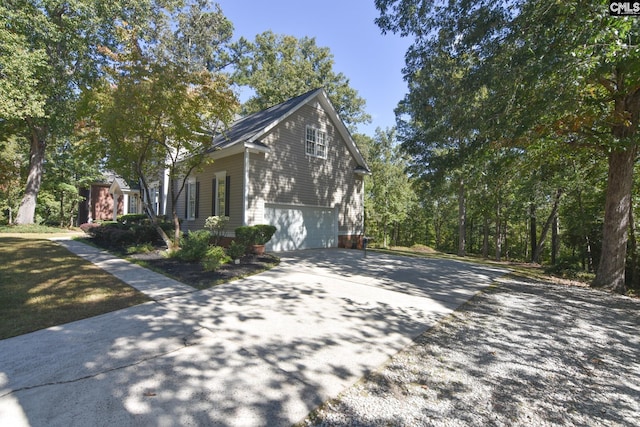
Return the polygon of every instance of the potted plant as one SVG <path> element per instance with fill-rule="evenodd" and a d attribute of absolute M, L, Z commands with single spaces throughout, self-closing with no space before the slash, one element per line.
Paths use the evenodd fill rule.
<path fill-rule="evenodd" d="M 242 245 L 243 245 L 254 254 L 259 255 L 264 254 L 264 246 L 273 236 L 276 230 L 275 226 L 264 224 L 258 224 L 260 225 L 238 227 L 235 231 L 236 237 Z"/>
<path fill-rule="evenodd" d="M 270 240 L 276 231 L 276 227 L 272 225 L 264 224 L 261 224 L 253 226 L 254 232 L 253 252 L 257 255 L 262 255 L 264 252 L 264 247 L 266 243 Z"/>

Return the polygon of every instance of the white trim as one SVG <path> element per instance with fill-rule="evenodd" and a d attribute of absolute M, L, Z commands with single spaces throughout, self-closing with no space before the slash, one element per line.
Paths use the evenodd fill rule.
<path fill-rule="evenodd" d="M 196 219 L 195 214 L 195 208 L 197 204 L 197 199 L 196 201 L 197 194 L 195 194 L 196 190 L 196 178 L 188 178 L 186 185 L 187 186 L 186 191 L 185 197 L 186 211 L 187 214 L 185 220 L 189 221 L 193 221 Z M 192 196 L 192 191 L 190 191 L 190 186 L 193 185 L 194 201 L 194 208 L 190 210 L 190 200 Z"/>
<path fill-rule="evenodd" d="M 321 104 L 334 123 L 346 144 L 350 152 L 354 157 L 357 164 L 369 170 L 369 168 L 353 139 L 350 132 L 346 127 L 332 104 L 328 98 L 328 96 L 323 88 L 318 95 Z"/>
<path fill-rule="evenodd" d="M 246 142 L 242 144 L 234 144 L 228 147 L 224 148 L 217 149 L 210 153 L 208 156 L 213 159 L 216 160 L 234 155 L 243 153 L 246 149 L 253 153 L 271 153 L 271 148 L 251 142 Z"/>
<path fill-rule="evenodd" d="M 306 156 L 318 158 L 323 159 L 327 159 L 327 154 L 329 142 L 328 139 L 328 135 L 326 131 L 311 125 L 306 125 L 304 135 L 304 148 Z M 312 130 L 314 135 L 314 141 L 312 141 L 314 149 L 314 153 L 310 153 L 307 148 L 308 148 L 307 144 L 309 143 L 308 136 L 309 130 Z M 317 154 L 319 145 L 324 148 L 323 155 Z M 323 140 L 322 145 L 318 141 L 320 134 Z"/>
<path fill-rule="evenodd" d="M 268 202 L 264 202 L 264 207 L 270 206 L 298 208 L 320 208 L 324 209 L 331 210 L 337 209 L 337 205 L 332 207 L 331 206 L 321 205 L 302 204 L 292 203 L 286 203 Z"/>
<path fill-rule="evenodd" d="M 163 174 L 162 193 L 160 211 L 159 215 L 167 215 L 167 209 L 168 199 L 170 195 L 169 192 L 170 179 L 169 178 L 169 169 L 165 167 Z"/>
<path fill-rule="evenodd" d="M 226 203 L 226 187 L 225 190 L 225 206 L 220 206 L 219 193 L 219 187 L 221 180 L 226 186 L 226 181 L 227 171 L 220 171 L 215 173 L 215 185 L 214 194 L 212 195 L 215 199 L 214 203 L 216 210 L 214 213 L 215 216 L 225 216 L 226 212 L 224 210 Z"/>
<path fill-rule="evenodd" d="M 360 205 L 361 210 L 362 218 L 360 230 L 361 230 L 361 235 L 365 237 L 365 181 L 364 177 L 362 177 L 361 198 L 361 207 Z"/>
<path fill-rule="evenodd" d="M 246 227 L 247 224 L 247 213 L 248 209 L 249 189 L 249 166 L 250 156 L 249 149 L 245 147 L 244 151 L 243 172 L 243 182 L 242 201 L 242 205 L 241 224 Z"/>

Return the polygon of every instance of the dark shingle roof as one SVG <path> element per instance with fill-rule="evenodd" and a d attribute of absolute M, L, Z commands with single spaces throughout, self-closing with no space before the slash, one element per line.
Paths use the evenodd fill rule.
<path fill-rule="evenodd" d="M 244 142 L 261 133 L 271 124 L 284 117 L 306 99 L 314 95 L 323 89 L 315 89 L 308 92 L 271 107 L 265 110 L 251 114 L 240 119 L 231 124 L 229 129 L 214 137 L 213 151 L 226 148 L 240 142 Z"/>

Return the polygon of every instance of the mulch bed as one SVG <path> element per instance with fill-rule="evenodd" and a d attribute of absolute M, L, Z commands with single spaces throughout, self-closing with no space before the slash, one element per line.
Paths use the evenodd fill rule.
<path fill-rule="evenodd" d="M 149 268 L 167 275 L 186 284 L 199 289 L 203 289 L 235 279 L 252 275 L 270 268 L 279 263 L 279 258 L 269 254 L 265 254 L 260 256 L 250 255 L 245 256 L 240 259 L 240 264 L 229 263 L 222 266 L 216 271 L 205 271 L 199 262 L 186 262 L 170 258 L 165 258 L 160 251 L 155 251 L 150 253 L 133 255 L 129 258 L 143 260 L 145 265 Z"/>

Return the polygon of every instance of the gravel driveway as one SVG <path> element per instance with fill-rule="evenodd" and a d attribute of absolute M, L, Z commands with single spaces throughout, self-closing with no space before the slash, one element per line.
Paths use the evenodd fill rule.
<path fill-rule="evenodd" d="M 467 304 L 421 336 L 382 367 L 310 415 L 302 424 L 306 426 L 530 426 L 637 426 L 640 420 L 640 300 L 612 295 L 582 287 L 554 285 L 503 277 L 498 285 L 478 295 Z"/>

